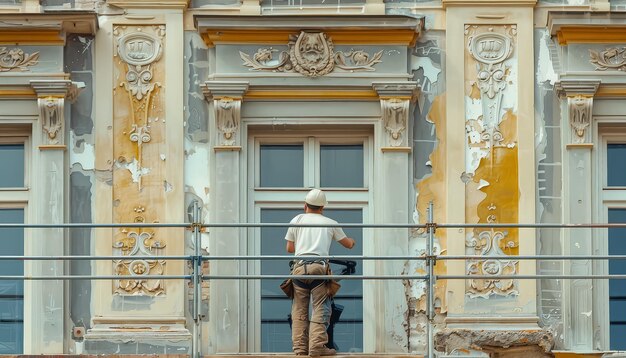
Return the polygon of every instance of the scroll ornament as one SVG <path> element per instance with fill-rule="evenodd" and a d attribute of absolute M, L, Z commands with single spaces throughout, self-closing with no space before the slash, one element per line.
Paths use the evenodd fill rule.
<path fill-rule="evenodd" d="M 31 54 L 26 54 L 22 49 L 18 48 L 9 49 L 5 47 L 0 47 L 0 72 L 6 72 L 18 69 L 22 71 L 28 71 L 30 66 L 35 66 L 38 62 L 39 56 L 39 52 L 35 52 Z"/>
<path fill-rule="evenodd" d="M 303 31 L 297 36 L 291 34 L 288 46 L 288 51 L 280 51 L 271 47 L 267 48 L 260 48 L 252 56 L 240 51 L 240 56 L 243 61 L 243 65 L 257 71 L 287 72 L 294 71 L 308 77 L 317 77 L 325 75 L 337 68 L 347 71 L 375 71 L 374 65 L 381 62 L 383 51 L 379 51 L 371 55 L 362 50 L 352 50 L 348 52 L 339 51 L 335 52 L 332 40 L 324 32 L 307 32 Z M 279 54 L 275 59 L 275 53 Z"/>
<path fill-rule="evenodd" d="M 150 278 L 143 278 L 146 276 L 163 275 L 165 268 L 165 260 L 154 259 L 165 247 L 165 243 L 155 237 L 155 233 L 141 230 L 131 230 L 126 229 L 122 230 L 124 237 L 119 239 L 114 243 L 113 247 L 129 258 L 114 261 L 114 270 L 117 275 L 133 277 L 118 280 L 116 283 L 115 293 L 122 295 L 142 295 L 155 296 L 164 293 L 164 286 L 162 280 Z M 145 208 L 140 206 L 134 208 L 135 213 L 138 214 L 135 218 L 136 223 L 144 222 L 145 219 L 143 215 Z"/>
<path fill-rule="evenodd" d="M 605 71 L 606 70 L 613 70 L 626 71 L 626 47 L 619 48 L 615 47 L 598 52 L 599 51 L 589 50 L 590 56 L 590 63 L 594 65 L 597 70 Z"/>
<path fill-rule="evenodd" d="M 507 83 L 506 79 L 507 69 L 504 63 L 511 55 L 513 51 L 512 35 L 509 36 L 490 31 L 474 35 L 469 37 L 468 49 L 473 58 L 478 62 L 477 67 L 478 72 L 477 74 L 478 84 L 481 92 L 486 94 L 488 98 L 492 99 L 506 87 Z M 514 34 L 516 30 L 513 26 L 510 30 Z"/>

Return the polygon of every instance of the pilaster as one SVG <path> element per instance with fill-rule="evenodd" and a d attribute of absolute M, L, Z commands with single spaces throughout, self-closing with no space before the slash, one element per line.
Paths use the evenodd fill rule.
<path fill-rule="evenodd" d="M 536 182 L 534 155 L 534 118 L 533 13 L 534 1 L 468 1 L 444 0 L 447 21 L 446 38 L 446 134 L 446 218 L 447 222 L 482 223 L 521 223 L 534 222 Z M 471 337 L 478 324 L 485 335 L 491 330 L 519 332 L 524 336 L 538 329 L 536 307 L 536 283 L 531 280 L 516 280 L 515 275 L 534 275 L 536 270 L 534 262 L 509 259 L 489 259 L 489 256 L 532 255 L 536 254 L 534 230 L 512 228 L 486 229 L 447 230 L 447 254 L 452 255 L 476 255 L 474 260 L 447 262 L 447 273 L 453 275 L 482 276 L 465 280 L 451 280 L 447 282 L 447 328 L 454 331 L 456 336 Z M 449 351 L 470 348 L 454 345 L 460 341 L 443 339 L 442 347 Z"/>
<path fill-rule="evenodd" d="M 379 188 L 394 188 L 394 190 L 385 190 L 383 194 L 378 193 L 376 199 L 376 219 L 381 223 L 404 223 L 410 217 L 409 208 L 409 191 L 410 185 L 409 160 L 411 152 L 409 133 L 411 133 L 410 127 L 411 109 L 418 88 L 416 82 L 386 82 L 372 84 L 380 99 L 382 116 L 377 135 L 375 148 L 381 172 Z M 376 283 L 377 294 L 373 301 L 376 308 L 373 321 L 378 323 L 376 327 L 376 341 L 374 351 L 381 353 L 399 353 L 406 352 L 408 345 L 408 336 L 399 337 L 393 332 L 403 332 L 405 321 L 397 318 L 404 317 L 409 308 L 405 296 L 397 294 L 404 291 L 403 282 L 398 280 L 387 280 Z M 375 252 L 383 256 L 408 255 L 408 229 L 385 229 L 376 231 L 376 237 L 384 239 L 375 241 Z M 404 271 L 404 263 L 400 261 L 384 261 L 376 266 L 375 275 L 392 275 Z"/>
<path fill-rule="evenodd" d="M 237 223 L 241 221 L 241 195 L 244 182 L 240 171 L 241 151 L 241 108 L 243 97 L 248 88 L 248 82 L 208 81 L 203 85 L 203 91 L 213 111 L 213 117 L 209 120 L 214 152 L 212 156 L 214 169 L 211 173 L 211 200 L 210 223 Z M 243 330 L 239 323 L 246 314 L 240 307 L 244 307 L 248 304 L 240 300 L 241 294 L 246 283 L 238 280 L 216 280 L 211 282 L 210 289 L 211 304 L 209 310 L 210 328 L 209 341 L 210 353 L 237 353 L 242 351 L 246 340 Z M 210 235 L 210 254 L 220 256 L 235 256 L 241 254 L 243 231 L 238 228 L 212 228 Z M 239 275 L 241 262 L 233 261 L 221 261 L 217 264 L 212 263 L 210 267 L 211 275 Z"/>
<path fill-rule="evenodd" d="M 593 206 L 591 194 L 593 190 L 592 181 L 593 121 L 593 100 L 600 84 L 600 80 L 577 81 L 563 80 L 555 84 L 555 89 L 563 101 L 564 115 L 564 129 L 563 138 L 566 143 L 564 158 L 564 194 L 564 223 L 586 223 L 593 222 L 592 210 Z M 594 317 L 595 313 L 593 307 L 593 280 L 575 280 L 563 280 L 563 316 L 565 331 L 565 344 L 568 349 L 577 350 L 593 350 Z M 564 255 L 593 255 L 593 232 L 589 227 L 573 230 L 564 230 Z M 565 261 L 564 274 L 569 275 L 591 275 L 593 271 L 593 262 L 589 260 Z"/>
<path fill-rule="evenodd" d="M 30 85 L 36 93 L 39 110 L 39 118 L 33 133 L 38 138 L 33 138 L 34 143 L 38 143 L 37 150 L 37 165 L 33 166 L 33 175 L 34 179 L 33 194 L 38 198 L 40 205 L 35 209 L 36 215 L 34 222 L 44 224 L 65 224 L 66 151 L 65 136 L 66 111 L 65 104 L 74 100 L 82 84 L 74 83 L 68 80 L 45 80 L 43 81 L 31 81 Z M 31 323 L 24 328 L 32 343 L 25 345 L 37 353 L 64 353 L 64 281 L 47 280 L 34 282 L 32 286 L 30 305 L 34 308 Z M 51 228 L 33 235 L 38 239 L 36 244 L 32 246 L 32 255 L 60 256 L 65 254 L 64 228 Z M 32 265 L 31 274 L 35 276 L 64 275 L 64 265 L 63 261 L 43 261 Z"/>

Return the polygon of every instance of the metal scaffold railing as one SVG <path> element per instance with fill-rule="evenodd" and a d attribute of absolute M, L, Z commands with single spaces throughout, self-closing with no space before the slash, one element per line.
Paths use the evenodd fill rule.
<path fill-rule="evenodd" d="M 479 255 L 439 255 L 435 248 L 435 238 L 436 230 L 450 229 L 503 228 L 518 228 L 537 229 L 548 228 L 573 230 L 583 228 L 590 229 L 626 228 L 626 223 L 552 224 L 491 223 L 487 224 L 449 223 L 437 223 L 434 217 L 433 204 L 428 205 L 427 222 L 422 224 L 361 224 L 307 225 L 280 223 L 203 223 L 201 207 L 194 202 L 191 223 L 127 223 L 105 224 L 76 223 L 64 224 L 0 224 L 0 239 L 3 229 L 11 228 L 32 229 L 71 229 L 76 228 L 99 229 L 158 228 L 184 228 L 190 232 L 193 245 L 193 252 L 185 255 L 163 255 L 141 256 L 144 260 L 180 260 L 189 262 L 190 274 L 170 275 L 152 275 L 148 274 L 137 276 L 111 274 L 79 275 L 0 275 L 0 280 L 20 280 L 25 281 L 48 280 L 112 280 L 135 279 L 184 280 L 191 284 L 193 297 L 190 312 L 193 323 L 192 331 L 191 356 L 198 358 L 203 354 L 202 326 L 204 318 L 202 311 L 202 282 L 216 280 L 263 280 L 292 278 L 301 279 L 382 280 L 423 280 L 426 284 L 426 315 L 428 319 L 427 330 L 427 350 L 425 354 L 429 357 L 435 357 L 434 340 L 434 322 L 436 314 L 435 285 L 438 280 L 491 279 L 537 280 L 546 279 L 626 279 L 626 274 L 593 274 L 583 275 L 561 274 L 508 274 L 478 275 L 465 272 L 461 274 L 435 274 L 435 265 L 440 261 L 465 260 L 475 260 Z M 298 256 L 303 259 L 346 260 L 373 261 L 391 261 L 421 262 L 425 268 L 425 273 L 418 275 L 396 273 L 380 275 L 364 274 L 347 276 L 343 275 L 298 275 L 242 274 L 223 275 L 203 273 L 203 263 L 219 262 L 226 260 L 239 261 L 288 260 L 294 257 L 290 255 L 233 255 L 223 256 L 204 254 L 201 249 L 202 243 L 202 234 L 211 228 L 287 228 L 292 226 L 307 227 L 336 227 L 366 229 L 422 229 L 427 236 L 426 245 L 423 256 L 399 255 L 391 256 L 359 255 Z M 129 259 L 128 255 L 14 255 L 0 257 L 0 261 L 112 261 Z M 488 257 L 494 260 L 529 260 L 539 262 L 543 260 L 566 261 L 589 260 L 601 261 L 616 260 L 626 260 L 626 255 L 501 255 Z M 276 248 L 276 252 L 280 252 L 283 248 Z"/>

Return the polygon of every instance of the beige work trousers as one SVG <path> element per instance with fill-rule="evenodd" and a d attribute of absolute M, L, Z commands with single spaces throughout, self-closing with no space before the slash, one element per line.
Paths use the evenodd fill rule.
<path fill-rule="evenodd" d="M 292 306 L 292 333 L 293 351 L 297 354 L 308 354 L 311 352 L 321 352 L 328 341 L 328 338 L 326 330 L 329 324 L 331 312 L 331 301 L 327 294 L 327 285 L 323 283 L 311 289 L 301 288 L 294 284 L 294 296 Z M 295 266 L 292 272 L 293 275 L 323 275 L 327 274 L 327 266 L 317 263 L 310 263 Z M 312 314 L 309 321 L 309 303 L 312 303 Z M 303 280 L 307 284 L 315 280 Z"/>

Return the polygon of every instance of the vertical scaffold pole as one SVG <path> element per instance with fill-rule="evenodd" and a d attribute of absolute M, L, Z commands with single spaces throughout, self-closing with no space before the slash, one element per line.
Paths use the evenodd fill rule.
<path fill-rule="evenodd" d="M 193 294 L 193 302 L 192 313 L 194 322 L 192 342 L 192 353 L 194 358 L 200 358 L 202 355 L 201 343 L 202 331 L 201 321 L 202 322 L 201 308 L 202 292 L 202 258 L 200 249 L 201 243 L 201 208 L 198 202 L 196 200 L 193 205 L 193 222 L 192 226 L 193 230 L 194 249 L 193 264 L 193 284 L 194 289 Z"/>
<path fill-rule="evenodd" d="M 428 239 L 426 247 L 427 258 L 426 260 L 428 276 L 427 307 L 427 315 L 428 321 L 427 325 L 428 339 L 428 358 L 434 358 L 434 350 L 433 323 L 435 314 L 434 310 L 435 302 L 434 288 L 435 284 L 434 265 L 435 265 L 434 246 L 434 237 L 436 226 L 435 228 L 433 209 L 433 202 L 430 200 L 428 208 L 428 221 L 427 225 L 428 235 Z"/>

